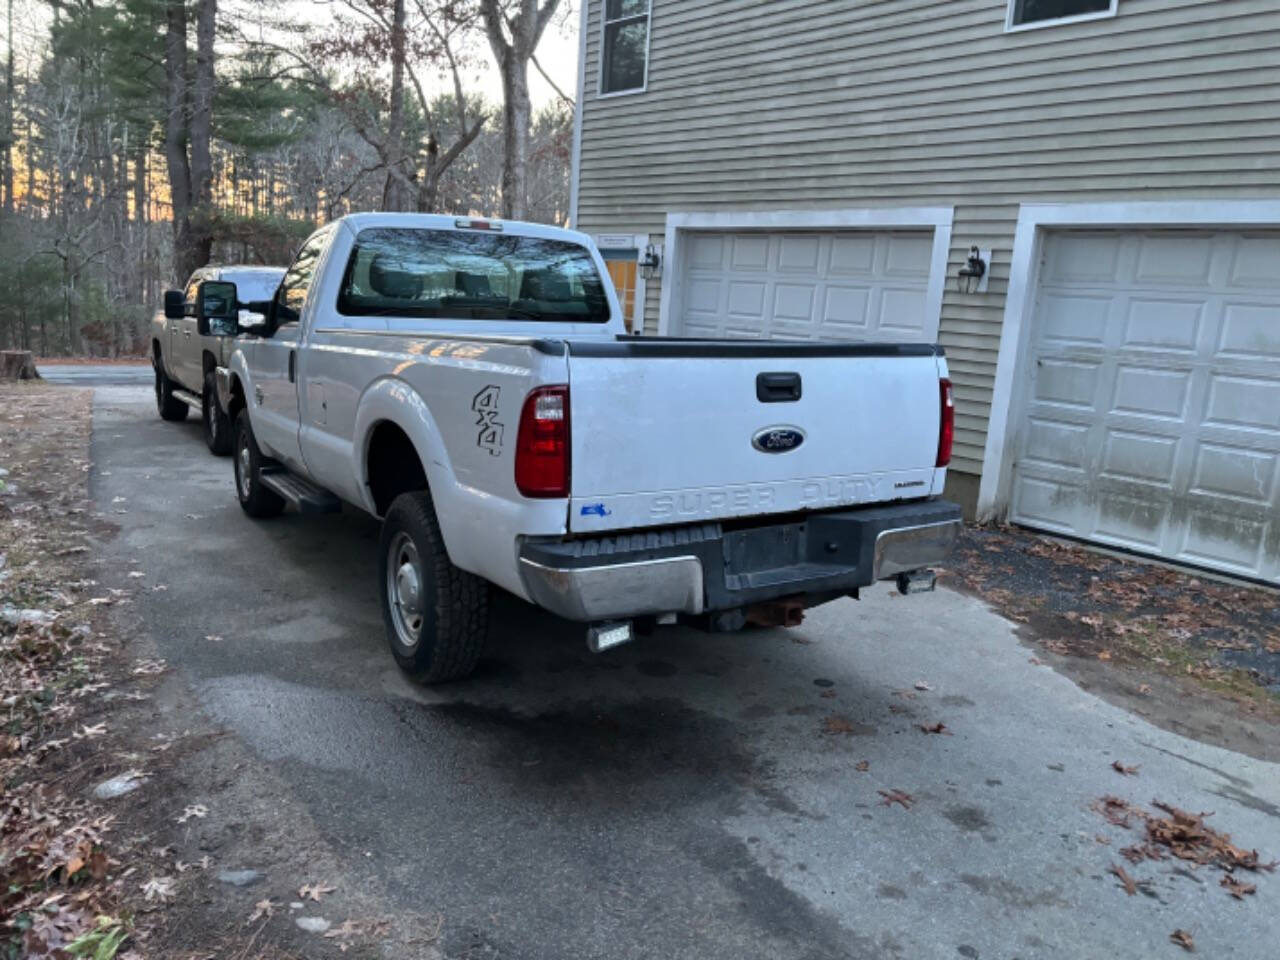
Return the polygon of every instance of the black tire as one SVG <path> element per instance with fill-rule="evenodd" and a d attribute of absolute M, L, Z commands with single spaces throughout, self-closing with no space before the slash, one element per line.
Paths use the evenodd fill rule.
<path fill-rule="evenodd" d="M 164 421 L 179 422 L 186 420 L 188 409 L 186 404 L 172 395 L 173 383 L 164 372 L 161 356 L 157 355 L 154 360 L 155 376 L 155 392 L 158 414 Z"/>
<path fill-rule="evenodd" d="M 418 683 L 431 684 L 462 678 L 471 673 L 479 662 L 488 633 L 490 585 L 483 579 L 459 569 L 449 561 L 430 496 L 426 492 L 402 494 L 394 500 L 384 519 L 380 541 L 379 589 L 388 641 L 397 664 Z M 410 579 L 417 577 L 416 600 Z M 405 572 L 406 564 L 414 570 Z"/>
<path fill-rule="evenodd" d="M 205 441 L 210 451 L 217 456 L 224 456 L 232 452 L 233 440 L 230 420 L 218 405 L 215 375 L 212 370 L 205 374 L 202 397 L 202 413 Z"/>
<path fill-rule="evenodd" d="M 285 508 L 284 499 L 261 483 L 261 471 L 266 460 L 254 439 L 247 410 L 243 410 L 236 418 L 233 464 L 237 496 L 241 507 L 248 516 L 259 518 L 269 518 L 279 515 Z"/>

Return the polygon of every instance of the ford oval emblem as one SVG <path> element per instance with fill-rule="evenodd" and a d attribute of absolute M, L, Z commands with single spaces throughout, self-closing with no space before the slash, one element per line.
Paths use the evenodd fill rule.
<path fill-rule="evenodd" d="M 800 428 L 789 426 L 774 426 L 764 428 L 756 432 L 752 438 L 752 444 L 757 450 L 767 453 L 784 453 L 798 448 L 805 441 L 805 434 Z"/>

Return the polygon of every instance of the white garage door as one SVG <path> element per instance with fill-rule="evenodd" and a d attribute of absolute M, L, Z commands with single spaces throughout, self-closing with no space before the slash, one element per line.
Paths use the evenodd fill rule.
<path fill-rule="evenodd" d="M 925 318 L 933 240 L 932 230 L 898 232 L 850 231 L 826 232 L 690 232 L 683 237 L 673 334 L 687 336 L 849 340 L 933 341 L 937 336 L 937 317 Z"/>
<path fill-rule="evenodd" d="M 1023 367 L 1027 398 L 1018 429 L 1011 515 L 1016 522 L 1225 571 L 1280 583 L 1280 234 L 1229 232 L 1070 233 L 1047 235 L 1028 355 Z"/>

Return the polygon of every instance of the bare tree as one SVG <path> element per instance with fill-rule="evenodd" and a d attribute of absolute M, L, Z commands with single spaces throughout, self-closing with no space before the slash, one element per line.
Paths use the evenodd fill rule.
<path fill-rule="evenodd" d="M 164 62 L 166 86 L 165 150 L 168 169 L 173 217 L 175 274 L 184 280 L 192 271 L 208 262 L 212 245 L 211 212 L 212 164 L 210 150 L 215 71 L 214 42 L 217 7 L 217 0 L 198 0 L 196 7 L 196 64 L 193 78 L 188 78 L 187 57 L 188 28 L 185 3 L 181 0 L 167 0 Z"/>
<path fill-rule="evenodd" d="M 503 111 L 503 132 L 502 217 L 509 219 L 523 219 L 527 216 L 529 140 L 532 110 L 528 81 L 528 67 L 543 33 L 554 15 L 560 0 L 529 0 L 479 0 L 487 36 L 502 77 L 504 98 Z"/>

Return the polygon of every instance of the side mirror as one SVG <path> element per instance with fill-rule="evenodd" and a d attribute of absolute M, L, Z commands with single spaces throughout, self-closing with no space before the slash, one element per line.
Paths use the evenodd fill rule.
<path fill-rule="evenodd" d="M 163 311 L 166 318 L 171 320 L 182 319 L 185 315 L 185 304 L 183 291 L 167 290 L 164 294 L 164 304 Z"/>
<path fill-rule="evenodd" d="M 272 301 L 252 301 L 241 305 L 238 321 L 238 327 L 241 332 L 259 336 L 267 336 L 270 332 L 270 312 Z"/>
<path fill-rule="evenodd" d="M 238 314 L 237 289 L 235 283 L 223 281 L 203 281 L 197 286 L 196 297 L 196 311 L 198 332 L 202 336 L 234 335 L 237 329 Z"/>

